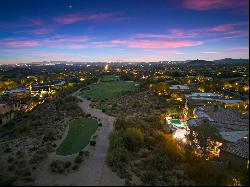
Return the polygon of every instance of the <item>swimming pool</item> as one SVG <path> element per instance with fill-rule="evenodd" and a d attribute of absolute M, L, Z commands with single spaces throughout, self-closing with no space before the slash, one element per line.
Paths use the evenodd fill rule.
<path fill-rule="evenodd" d="M 188 126 L 180 121 L 181 120 L 176 119 L 172 119 L 171 122 L 172 125 L 185 128 Z"/>

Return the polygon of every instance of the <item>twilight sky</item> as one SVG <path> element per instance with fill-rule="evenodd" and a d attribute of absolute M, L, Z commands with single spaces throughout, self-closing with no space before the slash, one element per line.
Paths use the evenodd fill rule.
<path fill-rule="evenodd" d="M 229 57 L 232 58 L 249 58 L 249 23 L 248 0 L 134 0 L 7 0 L 0 2 L 0 63 L 13 63 L 49 60 L 84 61 L 146 61 L 202 59 L 211 60 Z"/>

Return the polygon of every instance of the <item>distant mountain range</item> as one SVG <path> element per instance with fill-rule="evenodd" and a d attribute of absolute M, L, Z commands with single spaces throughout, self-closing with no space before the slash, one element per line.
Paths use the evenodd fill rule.
<path fill-rule="evenodd" d="M 247 64 L 249 63 L 249 59 L 240 59 L 224 58 L 226 59 L 215 60 L 213 61 L 199 60 L 200 59 L 187 61 L 186 62 L 185 64 L 194 65 L 202 65 L 200 64 L 205 65 L 225 65 L 240 64 Z"/>
<path fill-rule="evenodd" d="M 249 59 L 238 59 L 227 58 L 223 59 L 211 61 L 203 60 L 198 59 L 196 60 L 174 61 L 167 61 L 149 62 L 109 62 L 111 64 L 118 64 L 122 65 L 127 64 L 142 64 L 146 63 L 147 64 L 151 63 L 160 64 L 164 63 L 171 64 L 198 65 L 224 65 L 243 64 L 247 64 L 249 63 Z M 102 65 L 108 62 L 81 62 L 65 61 L 42 61 L 40 62 L 21 63 L 19 63 L 17 64 L 21 66 L 28 65 L 71 65 L 79 65 L 83 64 L 88 65 L 86 64 L 93 65 Z M 13 63 L 12 63 L 11 65 L 17 65 Z M 5 64 L 0 64 L 0 66 L 3 65 Z"/>
<path fill-rule="evenodd" d="M 226 59 L 216 60 L 213 62 L 224 64 L 242 64 L 249 63 L 249 59 L 239 59 L 225 58 Z"/>

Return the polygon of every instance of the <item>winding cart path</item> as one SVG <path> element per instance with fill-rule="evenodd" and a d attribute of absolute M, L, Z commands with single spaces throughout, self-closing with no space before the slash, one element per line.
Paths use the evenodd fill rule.
<path fill-rule="evenodd" d="M 76 95 L 80 93 L 80 90 L 71 95 L 78 97 L 82 101 L 78 103 L 81 109 L 86 113 L 91 114 L 91 116 L 96 117 L 101 120 L 102 126 L 98 131 L 96 141 L 96 146 L 87 146 L 90 153 L 89 157 L 85 157 L 84 161 L 82 162 L 78 171 L 71 172 L 66 175 L 53 174 L 49 171 L 49 163 L 56 159 L 61 159 L 61 160 L 75 157 L 75 155 L 72 155 L 64 157 L 59 155 L 54 154 L 50 154 L 48 159 L 41 169 L 37 179 L 37 185 L 45 185 L 82 186 L 124 186 L 124 180 L 119 178 L 116 173 L 112 172 L 112 171 L 108 166 L 106 162 L 106 158 L 108 150 L 109 144 L 109 140 L 108 138 L 113 128 L 113 124 L 115 120 L 115 118 L 104 113 L 100 110 L 89 107 L 91 102 Z"/>

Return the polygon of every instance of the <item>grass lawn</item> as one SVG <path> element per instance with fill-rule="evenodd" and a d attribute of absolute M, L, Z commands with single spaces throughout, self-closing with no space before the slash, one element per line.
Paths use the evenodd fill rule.
<path fill-rule="evenodd" d="M 59 147 L 57 148 L 56 153 L 60 155 L 70 155 L 78 152 L 88 145 L 92 135 L 95 133 L 98 127 L 98 124 L 96 120 L 87 118 L 81 118 L 75 120 L 70 123 L 68 135 L 67 136 Z"/>
<path fill-rule="evenodd" d="M 103 77 L 101 81 L 104 82 L 109 82 L 119 80 L 119 76 L 115 75 L 107 75 Z"/>
<path fill-rule="evenodd" d="M 98 84 L 92 85 L 90 90 L 86 91 L 83 95 L 85 98 L 98 99 L 106 99 L 111 98 L 116 96 L 124 91 L 133 91 L 137 88 L 136 87 L 134 82 L 122 81 L 117 81 L 113 82 L 101 82 Z"/>

